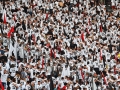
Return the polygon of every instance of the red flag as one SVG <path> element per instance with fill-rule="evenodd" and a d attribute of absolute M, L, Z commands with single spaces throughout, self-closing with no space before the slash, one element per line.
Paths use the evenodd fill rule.
<path fill-rule="evenodd" d="M 103 76 L 104 81 L 107 86 L 107 81 L 105 76 Z"/>
<path fill-rule="evenodd" d="M 42 58 L 42 68 L 44 68 L 44 58 Z"/>
<path fill-rule="evenodd" d="M 46 15 L 46 21 L 48 18 L 48 12 Z"/>
<path fill-rule="evenodd" d="M 4 18 L 3 22 L 5 25 L 7 21 L 6 20 L 6 15 L 4 13 Z"/>
<path fill-rule="evenodd" d="M 4 90 L 4 87 L 0 79 L 0 86 L 1 90 Z"/>
<path fill-rule="evenodd" d="M 102 50 L 100 48 L 100 60 L 102 60 Z"/>
<path fill-rule="evenodd" d="M 54 58 L 56 58 L 56 51 L 51 48 L 50 52 L 50 56 Z"/>
<path fill-rule="evenodd" d="M 11 27 L 11 28 L 8 33 L 7 35 L 9 39 L 10 38 L 12 33 L 14 32 L 14 27 Z"/>
<path fill-rule="evenodd" d="M 14 31 L 14 27 L 12 26 L 10 31 L 11 31 L 12 34 Z"/>
<path fill-rule="evenodd" d="M 11 31 L 9 31 L 7 35 L 9 39 L 11 36 Z"/>
<path fill-rule="evenodd" d="M 81 38 L 84 43 L 85 40 L 83 31 L 81 34 Z"/>
<path fill-rule="evenodd" d="M 80 68 L 80 72 L 83 80 L 84 80 L 84 74 L 82 68 Z"/>
<path fill-rule="evenodd" d="M 62 90 L 68 90 L 66 88 L 68 87 L 64 86 L 63 86 Z"/>
<path fill-rule="evenodd" d="M 3 13 L 3 23 L 6 24 L 7 23 L 6 16 L 6 10 L 4 10 Z"/>
<path fill-rule="evenodd" d="M 104 31 L 102 29 L 102 25 L 100 25 L 100 32 Z"/>
<path fill-rule="evenodd" d="M 52 47 L 50 50 L 50 56 L 52 57 L 53 52 L 52 51 Z"/>

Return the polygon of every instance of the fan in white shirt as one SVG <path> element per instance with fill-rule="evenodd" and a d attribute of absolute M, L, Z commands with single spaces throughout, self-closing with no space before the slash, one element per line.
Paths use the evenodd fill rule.
<path fill-rule="evenodd" d="M 14 77 L 16 74 L 17 68 L 13 65 L 11 65 L 10 72 L 11 72 L 11 76 Z"/>
<path fill-rule="evenodd" d="M 26 90 L 30 90 L 31 88 L 29 81 L 27 81 L 26 84 L 25 88 Z"/>
<path fill-rule="evenodd" d="M 10 90 L 17 90 L 18 89 L 20 85 L 19 86 L 16 82 L 15 84 L 15 79 L 13 78 L 12 82 L 10 84 Z"/>
<path fill-rule="evenodd" d="M 5 70 L 1 71 L 1 80 L 3 84 L 4 88 L 6 88 L 7 82 L 8 73 L 6 69 L 3 69 Z"/>
<path fill-rule="evenodd" d="M 39 90 L 42 89 L 42 86 L 40 81 L 39 80 L 36 88 Z"/>
<path fill-rule="evenodd" d="M 24 80 L 20 80 L 21 88 L 23 90 L 24 90 L 26 85 L 26 81 Z"/>

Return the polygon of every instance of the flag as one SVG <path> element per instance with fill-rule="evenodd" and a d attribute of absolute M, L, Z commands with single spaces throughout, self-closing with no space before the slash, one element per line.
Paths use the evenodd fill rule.
<path fill-rule="evenodd" d="M 82 80 L 84 80 L 84 74 L 82 68 L 80 68 L 80 72 L 82 77 Z"/>
<path fill-rule="evenodd" d="M 42 68 L 44 68 L 44 58 L 42 56 Z"/>
<path fill-rule="evenodd" d="M 107 77 L 103 76 L 104 81 L 106 85 L 108 85 L 107 82 L 106 78 Z"/>
<path fill-rule="evenodd" d="M 9 31 L 7 35 L 9 39 L 11 36 L 11 32 Z"/>
<path fill-rule="evenodd" d="M 81 38 L 84 43 L 85 40 L 83 31 L 81 34 Z"/>
<path fill-rule="evenodd" d="M 3 15 L 3 23 L 6 24 L 7 23 L 6 14 L 6 10 L 4 8 Z"/>
<path fill-rule="evenodd" d="M 50 52 L 50 56 L 53 58 L 57 57 L 56 56 L 56 52 L 51 48 Z"/>
<path fill-rule="evenodd" d="M 102 23 L 100 26 L 100 32 L 104 31 L 102 29 Z"/>
<path fill-rule="evenodd" d="M 67 90 L 67 88 L 65 84 L 62 88 L 62 90 Z"/>
<path fill-rule="evenodd" d="M 47 12 L 45 20 L 46 19 L 47 21 L 48 17 L 48 14 Z"/>
<path fill-rule="evenodd" d="M 107 85 L 108 85 L 107 80 L 103 72 L 102 74 L 103 82 Z"/>
<path fill-rule="evenodd" d="M 7 35 L 9 39 L 11 36 L 11 35 L 14 31 L 14 27 L 12 26 Z"/>
<path fill-rule="evenodd" d="M 100 60 L 102 60 L 102 50 L 100 48 Z"/>
<path fill-rule="evenodd" d="M 14 31 L 14 27 L 12 26 L 10 31 L 13 33 Z"/>
<path fill-rule="evenodd" d="M 1 90 L 4 90 L 4 87 L 0 79 L 0 86 Z"/>

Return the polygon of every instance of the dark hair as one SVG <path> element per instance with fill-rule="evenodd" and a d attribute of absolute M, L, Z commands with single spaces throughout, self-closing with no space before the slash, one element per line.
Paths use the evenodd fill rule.
<path fill-rule="evenodd" d="M 16 81 L 14 77 L 12 80 L 14 83 Z"/>

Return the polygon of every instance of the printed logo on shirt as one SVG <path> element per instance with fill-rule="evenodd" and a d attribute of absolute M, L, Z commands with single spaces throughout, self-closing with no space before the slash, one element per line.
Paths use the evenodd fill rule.
<path fill-rule="evenodd" d="M 24 85 L 24 82 L 21 82 L 22 85 Z"/>
<path fill-rule="evenodd" d="M 16 89 L 16 87 L 14 86 L 12 86 L 12 89 Z"/>

